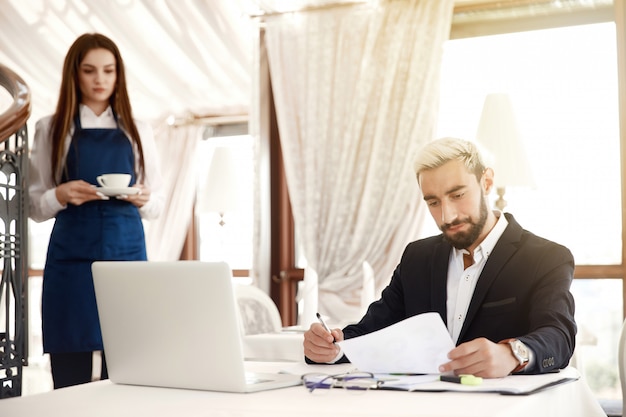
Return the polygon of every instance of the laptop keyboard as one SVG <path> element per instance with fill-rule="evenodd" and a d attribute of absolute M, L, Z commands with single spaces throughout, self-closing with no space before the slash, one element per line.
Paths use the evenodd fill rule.
<path fill-rule="evenodd" d="M 266 378 L 262 378 L 258 375 L 253 373 L 246 372 L 245 376 L 247 385 L 262 383 L 271 381 L 272 380 Z"/>

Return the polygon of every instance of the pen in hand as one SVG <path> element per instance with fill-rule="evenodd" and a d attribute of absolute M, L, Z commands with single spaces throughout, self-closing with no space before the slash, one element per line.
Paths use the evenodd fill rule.
<path fill-rule="evenodd" d="M 332 335 L 332 333 L 330 329 L 322 318 L 318 311 L 316 314 L 316 315 L 319 321 L 322 325 L 326 331 Z M 333 342 L 335 341 L 333 335 Z"/>

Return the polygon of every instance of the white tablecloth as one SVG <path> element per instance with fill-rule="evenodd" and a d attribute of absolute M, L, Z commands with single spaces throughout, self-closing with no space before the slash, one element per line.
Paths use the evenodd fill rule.
<path fill-rule="evenodd" d="M 0 400 L 0 416 L 15 417 L 128 417 L 132 416 L 143 417 L 205 417 L 225 416 L 240 417 L 290 417 L 351 416 L 394 417 L 398 416 L 463 417 L 594 417 L 606 416 L 583 379 L 573 382 L 559 385 L 531 395 L 521 396 L 508 396 L 490 393 L 479 393 L 379 391 L 374 390 L 356 394 L 342 389 L 318 390 L 311 393 L 301 386 L 249 394 L 240 394 L 118 385 L 108 381 L 97 382 L 30 396 Z M 292 363 L 284 364 L 262 363 L 250 369 L 261 371 L 290 369 Z"/>
<path fill-rule="evenodd" d="M 248 360 L 296 361 L 303 361 L 304 356 L 303 349 L 303 332 L 288 332 L 251 335 L 243 336 L 243 343 L 244 357 Z"/>

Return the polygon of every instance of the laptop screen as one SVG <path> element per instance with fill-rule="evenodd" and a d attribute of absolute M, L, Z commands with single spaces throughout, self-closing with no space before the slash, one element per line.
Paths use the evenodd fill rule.
<path fill-rule="evenodd" d="M 128 384 L 230 391 L 240 390 L 245 381 L 243 356 L 232 285 L 232 274 L 228 264 L 191 261 L 165 262 L 130 261 L 126 262 L 95 262 L 92 267 L 98 308 L 109 375 L 112 382 Z"/>

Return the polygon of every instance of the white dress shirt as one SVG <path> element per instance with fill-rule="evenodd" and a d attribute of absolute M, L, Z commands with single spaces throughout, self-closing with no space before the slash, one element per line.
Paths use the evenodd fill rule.
<path fill-rule="evenodd" d="M 30 156 L 29 185 L 30 207 L 30 217 L 38 223 L 55 217 L 58 212 L 66 208 L 57 200 L 55 191 L 56 187 L 55 182 L 51 176 L 51 160 L 52 144 L 50 138 L 50 132 L 52 116 L 48 116 L 37 121 L 35 131 L 34 140 Z M 163 209 L 165 197 L 163 193 L 163 183 L 160 171 L 158 155 L 152 129 L 149 124 L 135 120 L 144 153 L 145 177 L 138 180 L 150 189 L 150 200 L 138 210 L 142 218 L 149 219 L 157 217 Z M 81 124 L 82 128 L 116 128 L 117 125 L 112 110 L 109 106 L 99 117 L 88 107 L 81 104 L 79 108 Z M 70 146 L 74 129 L 73 126 L 64 142 L 65 156 Z M 135 165 L 138 166 L 139 161 L 137 148 L 133 145 L 135 156 Z"/>
<path fill-rule="evenodd" d="M 463 255 L 469 253 L 467 250 L 454 248 L 450 255 L 447 282 L 447 327 L 454 343 L 456 344 L 467 313 L 468 308 L 474 292 L 477 281 L 489 256 L 508 224 L 506 217 L 497 212 L 498 219 L 495 225 L 482 242 L 478 245 L 474 251 L 474 263 L 466 269 L 464 268 Z"/>

